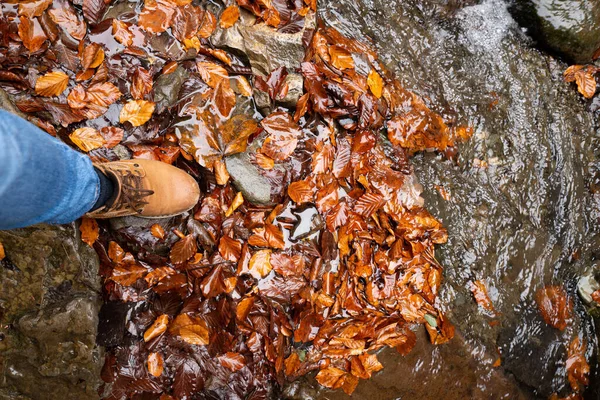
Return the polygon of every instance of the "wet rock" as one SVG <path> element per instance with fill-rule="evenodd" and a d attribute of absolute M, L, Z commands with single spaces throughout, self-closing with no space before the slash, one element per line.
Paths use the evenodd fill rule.
<path fill-rule="evenodd" d="M 154 85 L 154 91 L 155 101 L 157 105 L 158 112 L 167 107 L 174 105 L 178 98 L 179 92 L 185 80 L 188 78 L 189 74 L 184 68 L 178 67 L 176 70 L 169 74 L 164 75 L 164 74 L 159 77 Z"/>
<path fill-rule="evenodd" d="M 500 348 L 503 367 L 471 387 L 484 388 L 480 396 L 467 395 L 458 387 L 462 378 L 458 377 L 455 384 L 438 380 L 438 363 L 430 361 L 428 353 L 389 360 L 381 374 L 387 382 L 403 382 L 405 371 L 387 367 L 404 361 L 425 371 L 422 379 L 409 380 L 403 387 L 373 387 L 369 381 L 360 381 L 357 392 L 366 386 L 368 398 L 391 399 L 422 390 L 424 380 L 432 393 L 446 393 L 443 398 L 514 398 L 513 387 L 498 384 L 513 375 L 520 387 L 521 396 L 532 398 L 556 392 L 564 396 L 571 392 L 564 373 L 565 349 L 574 334 L 579 332 L 589 344 L 588 359 L 594 370 L 596 361 L 591 357 L 596 341 L 592 321 L 577 295 L 576 281 L 592 265 L 595 233 L 588 228 L 597 224 L 588 208 L 591 203 L 586 181 L 594 156 L 593 136 L 596 130 L 592 116 L 562 78 L 565 65 L 533 49 L 502 1 L 485 0 L 478 4 L 445 12 L 445 0 L 427 0 L 419 2 L 368 0 L 346 2 L 320 1 L 321 14 L 327 23 L 348 35 L 375 43 L 382 62 L 391 69 L 405 86 L 425 99 L 428 105 L 455 125 L 470 125 L 476 134 L 461 147 L 455 163 L 435 153 L 419 154 L 412 159 L 416 175 L 424 188 L 425 206 L 449 228 L 449 243 L 437 249 L 436 256 L 444 267 L 445 278 L 439 300 L 452 321 L 464 335 L 466 343 L 477 350 L 471 362 L 479 368 Z M 562 335 L 540 321 L 534 297 L 537 290 L 547 285 L 562 285 L 568 292 L 577 315 Z M 495 318 L 479 310 L 469 290 L 469 282 L 483 279 L 498 313 Z M 460 370 L 459 361 L 442 347 L 429 349 L 440 362 L 447 362 Z M 451 197 L 446 201 L 435 187 L 443 187 Z M 323 392 L 314 398 L 332 398 L 330 393 Z"/>
<path fill-rule="evenodd" d="M 573 62 L 582 64 L 591 62 L 593 54 L 600 48 L 600 2 L 587 0 L 525 0 L 513 2 L 510 9 L 514 17 L 541 46 L 556 54 L 561 55 Z"/>
<path fill-rule="evenodd" d="M 100 384 L 100 370 L 103 363 L 102 350 L 96 346 L 96 337 L 101 287 L 98 276 L 98 259 L 93 249 L 82 242 L 75 224 L 61 226 L 39 226 L 11 231 L 0 231 L 0 241 L 5 247 L 6 259 L 0 262 L 0 337 L 1 375 L 0 398 L 41 400 L 50 398 L 79 400 L 98 398 L 97 389 Z"/>
<path fill-rule="evenodd" d="M 271 204 L 271 185 L 268 179 L 261 175 L 258 167 L 251 163 L 249 153 L 241 153 L 226 158 L 225 160 L 227 169 L 235 186 L 243 195 L 246 200 L 254 204 L 262 205 Z"/>

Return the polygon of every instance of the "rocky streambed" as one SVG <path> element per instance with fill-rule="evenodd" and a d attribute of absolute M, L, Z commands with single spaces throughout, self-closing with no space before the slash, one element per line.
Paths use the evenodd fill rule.
<path fill-rule="evenodd" d="M 580 277 L 595 271 L 598 252 L 598 201 L 594 194 L 598 164 L 597 101 L 587 105 L 562 78 L 566 60 L 588 61 L 598 44 L 594 2 L 559 1 L 535 2 L 537 9 L 498 0 L 472 1 L 417 0 L 320 1 L 319 18 L 349 36 L 372 42 L 386 66 L 392 70 L 405 87 L 425 99 L 429 107 L 453 122 L 474 127 L 474 135 L 455 156 L 424 152 L 411 159 L 429 209 L 448 228 L 449 242 L 438 249 L 438 259 L 444 267 L 444 286 L 439 301 L 457 329 L 456 337 L 448 344 L 433 347 L 420 331 L 417 346 L 406 358 L 388 350 L 379 355 L 385 369 L 359 384 L 353 397 L 377 399 L 486 398 L 547 398 L 555 392 L 566 396 L 570 391 L 566 373 L 567 348 L 574 336 L 579 335 L 588 343 L 586 355 L 592 369 L 587 397 L 596 398 L 600 392 L 597 371 L 597 342 L 594 321 L 576 292 Z M 97 255 L 79 239 L 75 225 L 60 227 L 43 227 L 0 233 L 8 258 L 0 263 L 1 357 L 0 399 L 94 399 L 100 380 L 102 346 L 95 345 L 100 304 Z M 296 68 L 303 57 L 302 34 L 278 33 L 244 22 L 214 37 L 215 45 L 247 55 L 254 71 L 263 74 L 281 65 Z M 573 318 L 563 332 L 545 324 L 534 299 L 538 290 L 547 285 L 560 285 L 566 288 L 574 307 Z M 228 169 L 247 199 L 265 203 L 271 200 L 269 183 L 242 154 L 226 160 Z M 346 394 L 321 389 L 311 377 L 285 386 L 284 397 L 298 399 L 342 399 Z M 469 285 L 478 280 L 485 281 L 496 312 L 483 312 L 474 301 Z M 584 24 L 574 14 L 560 24 L 544 10 L 557 10 L 557 5 L 585 13 Z M 292 104 L 301 92 L 300 78 L 291 73 L 288 104 Z M 178 83 L 171 73 L 172 82 L 165 82 L 165 102 Z M 119 220 L 113 229 L 136 225 L 135 220 Z M 525 12 L 538 17 L 534 20 L 522 18 Z M 270 105 L 257 99 L 259 110 Z M 551 49 L 552 57 L 536 48 Z"/>

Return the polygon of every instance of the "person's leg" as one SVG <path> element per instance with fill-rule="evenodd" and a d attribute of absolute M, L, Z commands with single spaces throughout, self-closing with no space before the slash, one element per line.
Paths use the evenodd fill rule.
<path fill-rule="evenodd" d="M 40 223 L 66 223 L 74 221 L 92 209 L 100 194 L 100 181 L 89 157 L 74 150 L 30 123 L 14 115 L 0 110 L 0 230 L 18 228 Z"/>

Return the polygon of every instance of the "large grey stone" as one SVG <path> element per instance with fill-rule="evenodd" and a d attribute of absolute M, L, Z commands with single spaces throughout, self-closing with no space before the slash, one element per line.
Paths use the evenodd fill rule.
<path fill-rule="evenodd" d="M 511 11 L 515 18 L 540 45 L 556 54 L 564 55 L 568 60 L 577 63 L 590 63 L 596 50 L 600 49 L 600 1 L 594 0 L 518 0 L 512 2 Z"/>
<path fill-rule="evenodd" d="M 0 337 L 0 355 L 2 359 L 0 366 L 0 398 L 9 400 L 24 399 L 38 400 L 55 399 L 70 399 L 77 400 L 98 398 L 97 389 L 100 384 L 100 370 L 103 363 L 102 349 L 96 346 L 96 336 L 98 321 L 98 313 L 101 303 L 97 255 L 93 249 L 81 241 L 76 224 L 61 226 L 40 226 L 10 231 L 0 231 L 0 242 L 4 245 L 6 257 L 0 264 Z"/>

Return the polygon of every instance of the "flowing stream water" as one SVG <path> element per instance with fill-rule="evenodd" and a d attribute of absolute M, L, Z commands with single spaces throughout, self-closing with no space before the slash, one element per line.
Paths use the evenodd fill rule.
<path fill-rule="evenodd" d="M 368 381 L 361 381 L 353 397 L 364 399 L 484 399 L 547 398 L 555 392 L 565 396 L 570 390 L 565 367 L 568 344 L 577 334 L 588 343 L 586 355 L 592 370 L 586 397 L 597 398 L 596 336 L 593 321 L 576 293 L 579 278 L 593 269 L 598 248 L 597 225 L 598 211 L 593 192 L 598 132 L 593 113 L 588 111 L 574 88 L 563 82 L 562 73 L 567 65 L 537 51 L 511 17 L 504 1 L 488 0 L 478 3 L 411 0 L 366 0 L 346 1 L 324 0 L 319 3 L 321 20 L 347 35 L 372 42 L 384 62 L 408 88 L 427 100 L 427 105 L 453 122 L 473 126 L 475 134 L 452 159 L 433 153 L 419 154 L 411 160 L 424 191 L 427 207 L 449 230 L 449 243 L 438 248 L 436 255 L 444 267 L 445 279 L 440 301 L 457 329 L 457 336 L 448 344 L 436 347 L 429 344 L 424 332 L 420 332 L 418 345 L 406 358 L 389 349 L 380 355 L 385 369 Z M 544 323 L 535 301 L 535 293 L 548 284 L 565 287 L 574 306 L 572 322 L 561 332 Z M 322 389 L 311 379 L 290 385 L 286 390 L 288 398 L 343 399 L 347 395 Z M 479 310 L 469 290 L 470 281 L 484 280 L 497 312 L 495 316 Z"/>

